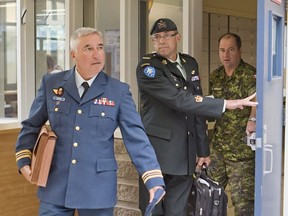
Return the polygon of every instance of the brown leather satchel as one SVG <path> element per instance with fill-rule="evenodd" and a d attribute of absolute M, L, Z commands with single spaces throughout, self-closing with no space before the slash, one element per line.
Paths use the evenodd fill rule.
<path fill-rule="evenodd" d="M 52 131 L 48 125 L 44 125 L 41 129 L 39 134 L 35 145 L 33 150 L 31 166 L 32 173 L 31 174 L 31 183 L 33 183 L 39 186 L 46 187 L 48 177 L 52 160 L 56 141 L 57 137 L 53 131 Z"/>

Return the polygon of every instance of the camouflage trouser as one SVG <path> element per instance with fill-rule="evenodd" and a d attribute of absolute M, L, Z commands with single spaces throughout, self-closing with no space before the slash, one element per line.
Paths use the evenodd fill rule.
<path fill-rule="evenodd" d="M 232 202 L 234 209 L 235 216 L 254 216 L 254 195 L 255 173 L 255 159 L 252 159 L 244 161 L 233 161 L 225 160 L 222 155 L 214 150 L 211 154 L 211 163 L 209 166 L 209 171 L 212 177 L 217 181 L 225 188 L 229 182 L 231 190 L 231 196 Z"/>

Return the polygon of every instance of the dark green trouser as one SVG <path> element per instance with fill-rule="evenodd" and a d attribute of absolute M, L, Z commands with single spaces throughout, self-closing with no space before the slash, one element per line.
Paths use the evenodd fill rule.
<path fill-rule="evenodd" d="M 229 182 L 231 189 L 231 195 L 232 203 L 234 207 L 235 216 L 254 216 L 254 196 L 255 174 L 255 159 L 252 159 L 244 161 L 233 161 L 225 160 L 222 155 L 218 152 L 214 150 L 211 154 L 211 163 L 209 166 L 209 171 L 212 177 L 217 181 L 225 188 Z"/>

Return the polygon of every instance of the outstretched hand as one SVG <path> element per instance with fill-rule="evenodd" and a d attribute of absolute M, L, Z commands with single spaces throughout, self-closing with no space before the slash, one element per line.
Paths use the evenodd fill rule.
<path fill-rule="evenodd" d="M 258 104 L 259 103 L 255 101 L 251 101 L 256 95 L 256 91 L 255 93 L 243 99 L 231 100 L 226 100 L 226 109 L 238 109 L 236 108 L 242 109 L 246 106 L 257 106 Z"/>

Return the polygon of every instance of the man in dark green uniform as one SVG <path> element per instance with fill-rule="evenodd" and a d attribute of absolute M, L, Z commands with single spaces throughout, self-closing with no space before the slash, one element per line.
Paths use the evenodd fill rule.
<path fill-rule="evenodd" d="M 229 182 L 231 189 L 232 202 L 235 208 L 235 216 L 254 216 L 254 186 L 255 164 L 255 152 L 243 141 L 243 137 L 252 135 L 250 134 L 256 130 L 256 108 L 246 107 L 244 109 L 230 110 L 224 113 L 220 119 L 216 120 L 212 141 L 211 161 L 210 168 L 213 177 L 225 187 Z M 246 97 L 252 94 L 256 91 L 256 69 L 252 66 L 242 60 L 241 55 L 241 38 L 237 35 L 232 33 L 228 33 L 221 36 L 218 42 L 219 48 L 219 57 L 223 65 L 210 74 L 210 94 L 217 98 L 233 99 Z"/>
<path fill-rule="evenodd" d="M 181 38 L 176 25 L 172 20 L 165 18 L 156 20 L 151 29 L 150 35 L 156 52 L 145 55 L 139 63 L 137 69 L 137 78 L 139 90 L 141 98 L 141 111 L 143 123 L 147 134 L 154 148 L 164 176 L 166 194 L 164 199 L 156 207 L 153 215 L 178 216 L 182 216 L 186 215 L 186 208 L 188 199 L 193 181 L 192 175 L 195 171 L 196 159 L 199 167 L 204 163 L 210 164 L 210 154 L 208 141 L 206 131 L 206 116 L 215 117 L 221 117 L 222 113 L 227 109 L 243 108 L 243 105 L 256 105 L 248 98 L 241 100 L 233 100 L 215 99 L 202 96 L 198 66 L 197 61 L 192 57 L 177 51 L 177 45 Z M 147 190 L 140 181 L 140 209 L 145 213 L 145 208 L 149 202 L 149 198 Z"/>

